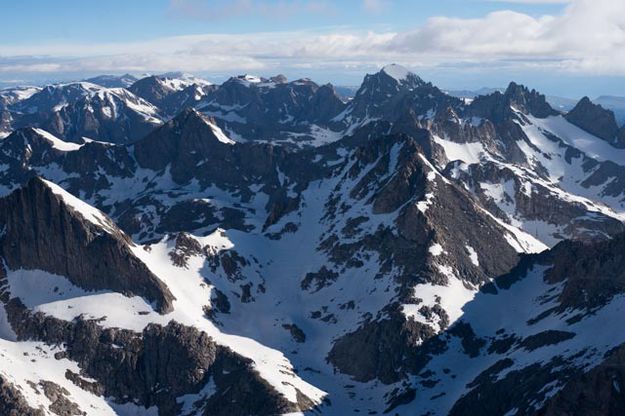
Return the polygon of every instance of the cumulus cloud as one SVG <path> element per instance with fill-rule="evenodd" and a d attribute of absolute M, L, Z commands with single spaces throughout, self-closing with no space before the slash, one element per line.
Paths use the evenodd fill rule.
<path fill-rule="evenodd" d="M 333 70 L 365 70 L 389 62 L 398 62 L 414 68 L 456 67 L 549 70 L 611 75 L 625 75 L 625 2 L 609 0 L 574 0 L 561 15 L 536 17 L 517 12 L 503 10 L 473 19 L 434 17 L 415 29 L 401 33 L 345 30 L 304 31 L 244 34 L 213 34 L 171 37 L 130 43 L 31 45 L 0 45 L 0 73 L 83 71 L 96 72 L 113 71 L 145 72 L 179 70 L 194 72 L 225 72 L 252 71 L 265 73 L 296 68 L 309 68 Z"/>

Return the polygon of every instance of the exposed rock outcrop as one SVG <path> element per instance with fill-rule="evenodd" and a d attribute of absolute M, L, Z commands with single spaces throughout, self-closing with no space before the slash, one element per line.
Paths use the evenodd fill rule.
<path fill-rule="evenodd" d="M 45 416 L 45 412 L 41 409 L 35 409 L 29 406 L 19 389 L 7 381 L 4 377 L 0 376 L 0 414 L 7 416 Z"/>
<path fill-rule="evenodd" d="M 166 326 L 151 324 L 140 333 L 119 329 L 102 329 L 97 322 L 79 319 L 73 322 L 62 321 L 39 313 L 30 313 L 16 298 L 6 305 L 7 314 L 20 340 L 38 340 L 66 347 L 67 357 L 77 362 L 86 376 L 96 380 L 107 397 L 112 397 L 123 403 L 131 399 L 146 407 L 158 406 L 160 416 L 175 416 L 179 414 L 180 406 L 176 399 L 180 396 L 199 393 L 208 382 L 215 383 L 215 392 L 208 398 L 198 397 L 197 407 L 206 415 L 274 415 L 309 409 L 313 404 L 303 398 L 300 404 L 291 403 L 278 393 L 253 369 L 251 361 L 236 354 L 229 349 L 216 344 L 210 337 L 194 328 L 184 326 L 173 321 Z"/>
<path fill-rule="evenodd" d="M 610 353 L 608 357 L 600 364 L 586 373 L 580 374 L 567 382 L 561 390 L 537 413 L 541 416 L 615 416 L 625 414 L 625 346 L 621 346 Z"/>
<path fill-rule="evenodd" d="M 430 118 L 438 112 L 450 107 L 457 108 L 462 105 L 461 100 L 443 93 L 440 89 L 431 84 L 426 82 L 416 75 L 404 69 L 396 69 L 400 71 L 406 71 L 402 80 L 388 74 L 394 71 L 388 67 L 374 74 L 368 74 L 353 99 L 349 104 L 346 111 L 346 117 L 353 121 L 379 118 L 393 122 L 397 120 L 410 109 L 420 120 Z"/>
<path fill-rule="evenodd" d="M 76 82 L 48 86 L 22 100 L 18 100 L 8 107 L 14 128 L 38 126 L 69 142 L 82 143 L 83 137 L 116 143 L 127 143 L 137 140 L 162 123 L 158 114 L 158 109 L 154 104 L 142 99 L 126 89 L 120 88 L 109 89 L 87 82 Z"/>
<path fill-rule="evenodd" d="M 357 231 L 350 231 L 350 239 L 359 235 L 357 242 L 343 243 L 341 237 L 331 236 L 321 243 L 321 248 L 328 251 L 330 258 L 335 264 L 345 267 L 358 267 L 357 254 L 369 250 L 377 253 L 383 271 L 399 270 L 397 291 L 399 303 L 420 304 L 419 293 L 412 289 L 419 283 L 446 286 L 459 279 L 468 287 L 477 287 L 495 276 L 508 272 L 518 262 L 518 253 L 511 245 L 501 243 L 507 231 L 476 205 L 475 201 L 467 192 L 441 177 L 424 159 L 423 151 L 413 139 L 400 136 L 387 136 L 363 145 L 356 152 L 358 159 L 352 166 L 349 175 L 362 178 L 351 190 L 351 196 L 356 199 L 369 198 L 373 211 L 381 215 L 397 212 L 393 230 L 381 226 L 373 233 L 363 235 Z M 328 356 L 328 360 L 338 369 L 363 382 L 376 378 L 386 383 L 398 381 L 407 374 L 419 371 L 425 360 L 418 345 L 434 337 L 438 331 L 433 326 L 405 318 L 397 304 L 388 306 L 377 318 L 366 322 L 354 331 L 338 338 Z M 328 268 L 307 275 L 302 284 L 303 288 L 314 290 L 332 284 L 336 278 Z M 446 329 L 450 323 L 448 314 L 440 304 L 422 306 L 420 313 L 438 324 L 438 328 Z M 466 243 L 478 253 L 479 263 L 472 262 L 467 253 Z M 429 250 L 435 244 L 441 245 L 441 252 L 434 257 Z M 397 165 L 388 168 L 393 159 Z M 441 268 L 442 264 L 448 265 L 449 269 Z"/>
<path fill-rule="evenodd" d="M 625 136 L 618 126 L 613 112 L 593 103 L 588 97 L 584 97 L 578 103 L 565 117 L 571 123 L 604 140 L 618 148 L 625 148 Z"/>
<path fill-rule="evenodd" d="M 410 373 L 417 373 L 427 361 L 427 347 L 416 348 L 420 341 L 424 339 L 431 339 L 435 334 L 431 327 L 411 320 L 406 321 L 403 317 L 392 314 L 390 319 L 366 322 L 361 328 L 338 339 L 334 344 L 326 359 L 342 372 L 350 375 L 359 382 L 366 382 L 377 379 L 386 384 L 397 382 Z M 441 344 L 431 340 L 427 345 L 434 349 Z"/>
<path fill-rule="evenodd" d="M 165 101 L 167 97 L 175 93 L 176 91 L 165 83 L 157 76 L 149 76 L 136 81 L 127 89 L 134 94 L 156 105 L 160 105 Z"/>
<path fill-rule="evenodd" d="M 497 91 L 489 95 L 481 96 L 476 97 L 467 110 L 469 115 L 485 118 L 497 123 L 503 122 L 514 116 L 514 110 L 540 118 L 544 118 L 558 114 L 547 102 L 545 96 L 534 90 L 529 90 L 527 87 L 511 82 L 506 90 L 503 94 Z"/>
<path fill-rule="evenodd" d="M 66 277 L 75 285 L 87 290 L 113 290 L 129 295 L 139 295 L 156 304 L 158 309 L 164 313 L 171 310 L 173 297 L 169 290 L 130 250 L 131 240 L 111 223 L 97 225 L 85 218 L 86 214 L 78 212 L 39 178 L 34 178 L 25 187 L 15 191 L 7 197 L 0 199 L 0 226 L 3 231 L 0 241 L 0 253 L 7 267 L 12 270 L 22 269 L 37 269 Z"/>
<path fill-rule="evenodd" d="M 546 279 L 551 283 L 564 282 L 564 287 L 559 298 L 562 310 L 569 308 L 585 308 L 591 310 L 604 305 L 616 295 L 625 293 L 625 234 L 620 234 L 609 240 L 590 244 L 581 242 L 565 241 L 556 246 L 549 255 L 553 266 L 546 274 Z"/>

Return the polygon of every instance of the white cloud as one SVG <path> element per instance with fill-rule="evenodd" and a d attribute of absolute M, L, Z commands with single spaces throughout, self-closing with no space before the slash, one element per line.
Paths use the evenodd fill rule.
<path fill-rule="evenodd" d="M 170 37 L 141 42 L 93 44 L 40 44 L 13 46 L 0 44 L 0 72 L 13 74 L 30 72 L 47 73 L 85 71 L 94 72 L 148 72 L 178 70 L 193 72 L 228 72 L 250 71 L 266 73 L 297 68 L 307 68 L 331 70 L 365 70 L 389 62 L 397 62 L 413 67 L 480 67 L 510 69 L 527 69 L 625 75 L 625 1 L 603 0 L 574 0 L 561 15 L 536 17 L 512 11 L 499 11 L 474 19 L 439 17 L 429 19 L 424 25 L 407 32 L 365 32 L 346 29 L 242 34 L 216 34 Z"/>
<path fill-rule="evenodd" d="M 391 41 L 389 48 L 416 58 L 420 56 L 435 62 L 476 62 L 514 65 L 558 70 L 625 75 L 625 1 L 603 0 L 574 0 L 561 15 L 536 17 L 521 13 L 509 11 L 494 12 L 477 19 L 458 19 L 442 17 L 432 18 L 423 26 L 412 31 L 399 34 Z"/>

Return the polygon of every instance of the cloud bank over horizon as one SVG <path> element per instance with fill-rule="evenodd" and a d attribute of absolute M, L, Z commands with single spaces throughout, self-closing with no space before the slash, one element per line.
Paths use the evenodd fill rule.
<path fill-rule="evenodd" d="M 486 0 L 498 4 L 502 9 L 477 17 L 430 16 L 423 24 L 402 30 L 346 26 L 283 31 L 264 31 L 248 33 L 213 33 L 159 37 L 137 41 L 87 42 L 46 42 L 15 45 L 0 43 L 0 78 L 52 76 L 67 73 L 145 73 L 179 71 L 208 74 L 253 72 L 266 74 L 282 71 L 366 72 L 390 62 L 396 62 L 414 70 L 477 71 L 482 70 L 544 72 L 593 76 L 625 76 L 625 2 L 605 0 Z M 249 15 L 267 19 L 283 18 L 297 14 L 307 14 L 313 20 L 317 14 L 338 13 L 330 3 L 322 0 L 266 2 L 258 0 L 213 1 L 187 0 L 170 0 L 167 13 L 179 18 L 210 19 L 227 19 L 234 16 Z M 562 3 L 560 14 L 536 15 L 506 9 L 506 3 Z M 393 5 L 391 0 L 365 0 L 360 4 L 363 10 L 376 14 Z"/>

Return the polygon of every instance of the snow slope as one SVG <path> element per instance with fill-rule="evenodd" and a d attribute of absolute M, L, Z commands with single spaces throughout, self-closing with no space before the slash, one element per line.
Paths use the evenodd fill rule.
<path fill-rule="evenodd" d="M 116 227 L 110 218 L 97 209 L 66 191 L 61 187 L 50 181 L 44 180 L 47 186 L 69 206 L 82 216 L 86 220 L 110 232 L 112 232 Z"/>
<path fill-rule="evenodd" d="M 408 69 L 400 65 L 395 64 L 391 64 L 383 67 L 382 71 L 400 83 L 406 80 L 411 73 Z"/>
<path fill-rule="evenodd" d="M 507 289 L 499 289 L 498 293 L 480 293 L 463 307 L 459 322 L 469 323 L 476 336 L 488 341 L 477 356 L 468 355 L 459 338 L 451 337 L 444 352 L 436 353 L 423 370 L 430 373 L 430 378 L 439 380 L 434 387 L 428 388 L 415 379 L 413 385 L 417 388 L 416 400 L 410 404 L 396 409 L 401 414 L 428 413 L 439 415 L 447 414 L 456 400 L 471 390 L 468 386 L 478 375 L 502 359 L 510 359 L 514 364 L 494 376 L 499 379 L 516 370 L 521 370 L 533 364 L 548 365 L 554 357 L 559 357 L 569 365 L 587 370 L 601 362 L 606 352 L 625 342 L 625 334 L 619 330 L 619 321 L 613 317 L 622 314 L 625 309 L 625 296 L 617 296 L 606 306 L 574 323 L 566 321 L 582 311 L 568 310 L 560 314 L 547 312 L 557 304 L 557 295 L 562 289 L 561 284 L 550 285 L 543 281 L 544 267 L 535 267 L 522 279 Z M 515 345 L 506 352 L 494 353 L 486 351 L 491 341 L 514 335 L 518 339 L 524 339 L 549 330 L 556 330 L 574 334 L 572 338 L 550 345 L 545 345 L 535 349 L 525 348 L 521 345 Z M 556 393 L 563 383 L 554 383 L 545 388 L 545 399 Z M 536 320 L 543 312 L 548 313 L 544 318 Z M 536 410 L 542 402 L 535 402 Z"/>
<path fill-rule="evenodd" d="M 103 291 L 87 292 L 74 286 L 66 278 L 39 271 L 16 270 L 8 273 L 9 290 L 12 296 L 19 297 L 28 308 L 69 322 L 80 316 L 100 320 L 103 327 L 128 329 L 139 332 L 151 323 L 166 325 L 172 321 L 195 327 L 211 336 L 218 343 L 228 347 L 241 355 L 252 359 L 261 376 L 290 401 L 297 404 L 297 391 L 319 403 L 326 393 L 305 382 L 296 375 L 291 364 L 282 352 L 269 348 L 250 338 L 226 334 L 206 318 L 204 307 L 210 305 L 211 287 L 207 282 L 206 259 L 202 257 L 193 257 L 185 270 L 173 265 L 168 253 L 173 249 L 171 240 L 164 240 L 147 248 L 137 246 L 133 248 L 134 254 L 141 260 L 168 286 L 175 298 L 174 311 L 166 315 L 160 315 L 140 297 L 129 298 L 117 293 Z M 197 238 L 203 245 L 210 247 L 217 252 L 232 245 L 222 230 L 217 230 L 210 236 Z"/>
<path fill-rule="evenodd" d="M 81 148 L 82 145 L 74 143 L 64 141 L 60 139 L 48 132 L 42 129 L 38 128 L 34 128 L 35 131 L 49 142 L 50 142 L 55 149 L 65 152 L 75 151 Z"/>

